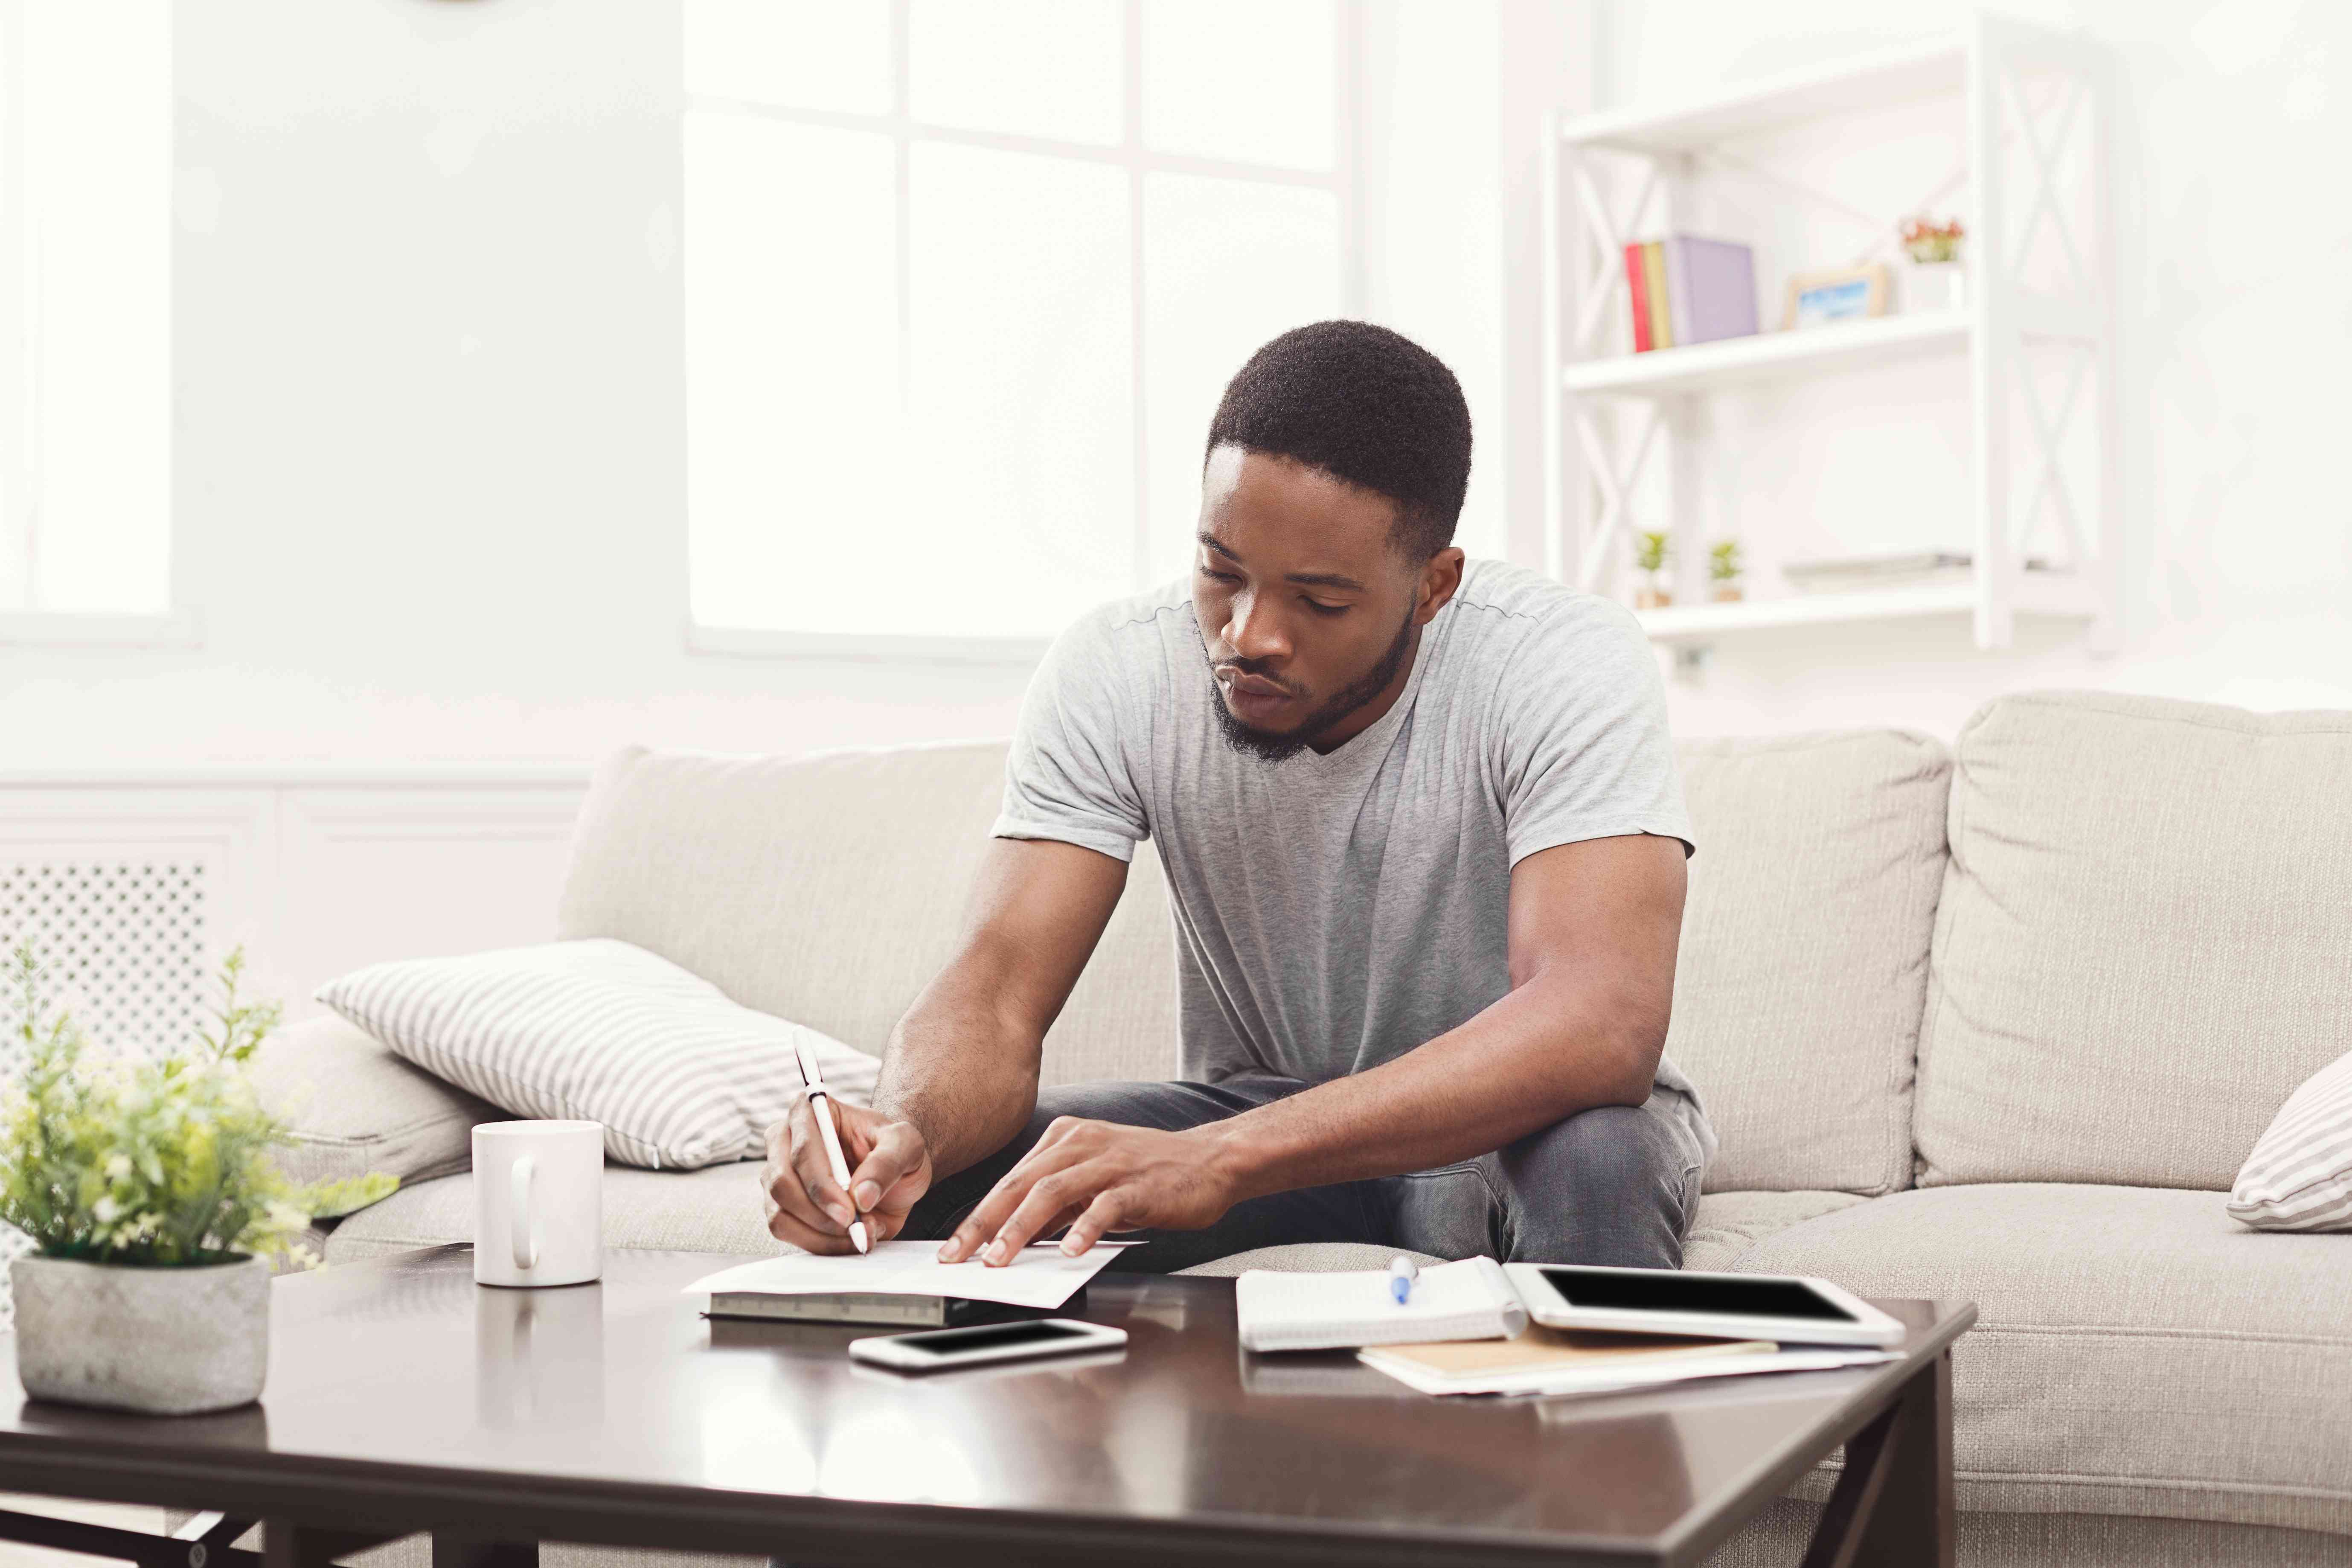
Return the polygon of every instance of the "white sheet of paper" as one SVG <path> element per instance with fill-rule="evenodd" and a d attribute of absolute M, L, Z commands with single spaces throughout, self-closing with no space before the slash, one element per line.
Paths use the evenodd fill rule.
<path fill-rule="evenodd" d="M 1045 1309 L 1060 1307 L 1129 1243 L 1101 1241 L 1077 1258 L 1063 1256 L 1057 1243 L 1032 1245 L 1003 1268 L 990 1268 L 972 1258 L 952 1266 L 937 1261 L 937 1241 L 892 1240 L 880 1243 L 866 1256 L 790 1255 L 758 1260 L 715 1273 L 687 1286 L 682 1293 L 751 1292 L 783 1295 L 866 1293 L 948 1297 Z"/>

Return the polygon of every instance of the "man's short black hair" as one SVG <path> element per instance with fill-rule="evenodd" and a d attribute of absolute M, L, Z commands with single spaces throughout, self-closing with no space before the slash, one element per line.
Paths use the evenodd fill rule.
<path fill-rule="evenodd" d="M 1450 544 L 1465 493 L 1471 461 L 1472 430 L 1467 403 L 1454 374 L 1433 354 L 1393 331 L 1361 321 L 1331 319 L 1285 331 L 1256 351 L 1230 382 L 1212 422 L 1204 455 L 1225 444 L 1307 464 L 1397 503 L 1397 546 L 1418 563 Z"/>

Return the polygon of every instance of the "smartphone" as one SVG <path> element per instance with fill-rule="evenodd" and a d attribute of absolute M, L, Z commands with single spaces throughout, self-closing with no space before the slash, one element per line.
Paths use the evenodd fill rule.
<path fill-rule="evenodd" d="M 901 1372 L 920 1372 L 974 1366 L 1072 1353 L 1122 1349 L 1129 1337 L 1123 1330 L 1071 1320 L 1045 1319 L 862 1338 L 849 1342 L 852 1359 Z"/>
<path fill-rule="evenodd" d="M 1535 1321 L 1552 1328 L 1765 1340 L 1785 1342 L 1884 1348 L 1899 1343 L 1906 1331 L 1899 1321 L 1826 1280 L 1817 1278 L 1513 1263 L 1505 1268 Z"/>

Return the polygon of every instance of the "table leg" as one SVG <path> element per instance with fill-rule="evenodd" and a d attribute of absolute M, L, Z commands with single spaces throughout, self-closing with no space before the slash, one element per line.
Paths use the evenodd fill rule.
<path fill-rule="evenodd" d="M 491 1540 L 436 1530 L 432 1536 L 432 1568 L 539 1568 L 539 1544 L 535 1542 Z"/>
<path fill-rule="evenodd" d="M 1953 1414 L 1950 1352 L 1947 1351 L 1913 1376 L 1889 1409 L 1846 1444 L 1846 1463 L 1806 1552 L 1802 1568 L 1953 1568 L 1956 1523 L 1952 1438 Z"/>

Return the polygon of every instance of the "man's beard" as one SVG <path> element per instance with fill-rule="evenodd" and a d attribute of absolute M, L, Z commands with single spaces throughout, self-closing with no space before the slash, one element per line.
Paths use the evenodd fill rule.
<path fill-rule="evenodd" d="M 1410 612 L 1388 648 L 1367 674 L 1337 691 L 1294 731 L 1271 734 L 1247 726 L 1233 714 L 1215 679 L 1215 663 L 1212 662 L 1213 707 L 1224 740 L 1235 751 L 1271 763 L 1280 763 L 1306 748 L 1377 697 L 1388 687 L 1412 651 L 1414 624 Z"/>

